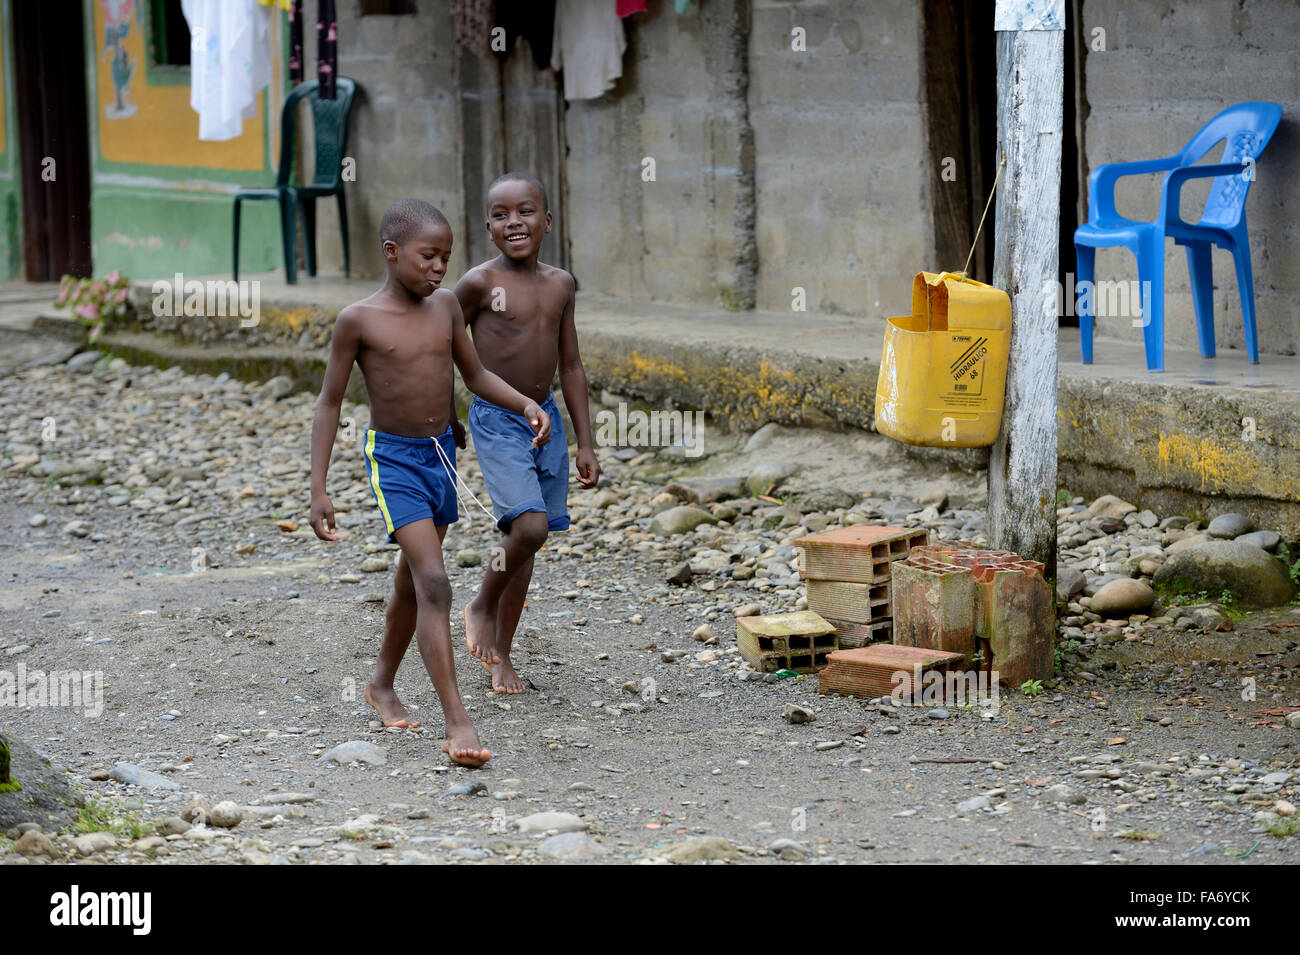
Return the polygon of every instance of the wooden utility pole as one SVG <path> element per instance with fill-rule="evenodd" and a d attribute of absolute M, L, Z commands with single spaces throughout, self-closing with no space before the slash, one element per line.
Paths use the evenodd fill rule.
<path fill-rule="evenodd" d="M 997 192 L 993 285 L 1009 292 L 1012 308 L 1011 342 L 1002 429 L 991 453 L 988 475 L 989 536 L 992 547 L 1014 551 L 1045 564 L 1054 577 L 1056 560 L 1057 399 L 1057 308 L 1059 204 L 1064 63 L 1064 0 L 997 0 L 998 141 L 1007 163 Z"/>

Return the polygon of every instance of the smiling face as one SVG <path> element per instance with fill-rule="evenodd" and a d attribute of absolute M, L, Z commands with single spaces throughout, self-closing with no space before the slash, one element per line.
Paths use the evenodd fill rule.
<path fill-rule="evenodd" d="M 450 228 L 442 223 L 430 221 L 421 226 L 408 240 L 400 244 L 392 240 L 385 241 L 383 246 L 386 259 L 392 264 L 392 272 L 399 283 L 415 296 L 424 297 L 431 295 L 440 285 L 446 273 L 452 249 L 452 234 Z"/>
<path fill-rule="evenodd" d="M 494 244 L 506 257 L 516 261 L 522 261 L 537 255 L 544 237 L 551 229 L 552 219 L 536 186 L 524 180 L 509 179 L 498 182 L 489 192 L 487 202 L 487 228 Z"/>

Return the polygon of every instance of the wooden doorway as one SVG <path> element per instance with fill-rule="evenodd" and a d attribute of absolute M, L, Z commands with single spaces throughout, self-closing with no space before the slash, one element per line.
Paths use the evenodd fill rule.
<path fill-rule="evenodd" d="M 24 267 L 28 281 L 52 281 L 66 273 L 82 277 L 91 275 L 90 183 L 83 12 L 82 0 L 43 0 L 39 3 L 19 2 L 12 4 L 14 55 L 17 100 Z"/>
<path fill-rule="evenodd" d="M 926 134 L 935 260 L 934 269 L 958 271 L 965 264 L 996 173 L 997 83 L 996 35 L 993 29 L 993 4 L 980 0 L 922 0 L 922 104 Z M 993 230 L 991 221 L 986 221 L 968 271 L 971 277 L 989 283 L 993 258 Z"/>

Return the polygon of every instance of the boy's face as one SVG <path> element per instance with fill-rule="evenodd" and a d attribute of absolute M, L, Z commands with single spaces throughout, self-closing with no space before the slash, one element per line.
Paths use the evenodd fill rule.
<path fill-rule="evenodd" d="M 488 210 L 487 229 L 495 246 L 511 260 L 525 260 L 537 254 L 544 237 L 551 229 L 552 220 L 549 211 L 545 210 L 540 192 L 530 183 L 519 180 L 506 180 L 493 188 L 489 193 L 487 202 Z"/>
<path fill-rule="evenodd" d="M 446 273 L 452 249 L 452 232 L 445 224 L 430 222 L 421 227 L 417 233 L 401 245 L 391 240 L 384 242 L 383 246 L 386 259 L 392 264 L 395 277 L 407 290 L 421 297 L 428 297 L 439 287 Z"/>

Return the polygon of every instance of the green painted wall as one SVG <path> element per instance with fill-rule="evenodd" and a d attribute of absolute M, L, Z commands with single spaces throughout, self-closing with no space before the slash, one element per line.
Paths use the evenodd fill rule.
<path fill-rule="evenodd" d="M 4 111 L 4 150 L 0 154 L 0 282 L 8 281 L 20 275 L 22 266 L 21 257 L 21 202 L 17 173 L 17 146 L 16 95 L 13 74 L 13 61 L 11 33 L 12 12 L 10 0 L 4 0 L 0 7 L 0 19 L 3 25 L 0 42 L 3 46 L 3 69 L 0 73 L 0 93 L 3 97 Z"/>

